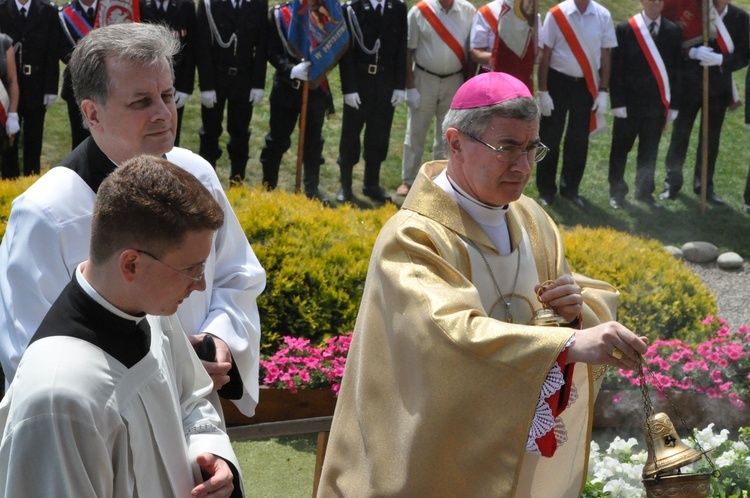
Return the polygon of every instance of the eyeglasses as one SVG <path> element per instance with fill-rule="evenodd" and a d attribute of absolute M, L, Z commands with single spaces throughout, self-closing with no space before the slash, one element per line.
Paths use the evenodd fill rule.
<path fill-rule="evenodd" d="M 495 152 L 497 159 L 503 162 L 511 163 L 516 161 L 525 153 L 528 161 L 536 163 L 542 160 L 550 150 L 548 147 L 541 143 L 530 146 L 525 149 L 515 145 L 507 145 L 495 147 L 468 133 L 462 132 L 466 136 L 480 143 Z"/>
<path fill-rule="evenodd" d="M 200 282 L 204 277 L 206 262 L 186 268 L 191 273 L 186 273 L 185 271 L 178 269 L 164 262 L 152 254 L 144 250 L 136 249 L 136 251 L 149 257 L 177 273 L 196 282 Z"/>

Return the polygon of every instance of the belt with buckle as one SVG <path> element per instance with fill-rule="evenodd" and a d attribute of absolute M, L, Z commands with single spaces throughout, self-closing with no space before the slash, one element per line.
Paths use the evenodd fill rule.
<path fill-rule="evenodd" d="M 299 89 L 301 86 L 301 81 L 296 79 L 290 81 L 290 84 L 293 89 Z"/>
<path fill-rule="evenodd" d="M 455 72 L 448 74 L 439 74 L 431 71 L 425 68 L 420 65 L 415 63 L 416 68 L 420 69 L 420 70 L 429 74 L 437 77 L 443 79 L 459 74 L 463 72 L 463 68 Z"/>
<path fill-rule="evenodd" d="M 365 70 L 367 74 L 371 75 L 375 75 L 383 73 L 387 70 L 387 66 L 384 66 L 376 64 L 359 63 L 360 69 Z"/>
<path fill-rule="evenodd" d="M 585 81 L 585 77 L 577 77 L 566 74 L 551 68 L 549 70 L 551 73 L 555 73 L 562 78 L 569 81 L 577 83 L 583 81 Z"/>
<path fill-rule="evenodd" d="M 22 71 L 24 75 L 31 75 L 33 71 L 33 66 L 28 64 L 26 64 L 22 66 Z"/>
<path fill-rule="evenodd" d="M 238 72 L 238 68 L 236 67 L 229 67 L 227 73 L 228 75 L 233 76 L 237 74 Z"/>

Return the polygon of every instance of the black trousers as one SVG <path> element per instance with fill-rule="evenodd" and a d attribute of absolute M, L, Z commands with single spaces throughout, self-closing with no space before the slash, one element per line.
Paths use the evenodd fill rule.
<path fill-rule="evenodd" d="M 358 110 L 344 104 L 338 162 L 340 170 L 342 185 L 350 186 L 353 167 L 359 162 L 362 145 L 364 149 L 362 155 L 365 161 L 364 187 L 379 188 L 380 165 L 387 158 L 392 123 L 395 109 L 391 103 L 393 91 L 392 75 L 387 69 L 374 75 L 360 69 L 357 75 L 357 79 L 361 103 Z M 364 127 L 363 143 L 359 140 Z"/>
<path fill-rule="evenodd" d="M 679 192 L 683 185 L 683 169 L 690 137 L 694 123 L 702 105 L 700 100 L 692 99 L 683 103 L 673 124 L 672 135 L 665 162 L 666 168 L 666 178 L 664 182 L 664 189 L 674 193 Z M 713 101 L 709 97 L 708 131 L 707 194 L 713 193 L 713 177 L 720 144 L 721 131 L 727 108 L 725 105 Z M 700 193 L 703 146 L 702 139 L 699 139 L 694 170 L 693 189 L 696 193 Z M 702 138 L 702 118 L 698 136 Z"/>
<path fill-rule="evenodd" d="M 291 146 L 291 136 L 296 126 L 301 109 L 302 87 L 295 89 L 288 82 L 274 80 L 270 98 L 270 130 L 265 139 L 265 145 L 260 156 L 263 172 L 263 184 L 271 189 L 276 188 L 278 181 L 279 170 L 283 155 Z M 328 104 L 328 95 L 321 87 L 308 91 L 305 135 L 303 147 L 303 185 L 306 193 L 313 193 L 318 187 L 324 140 L 321 136 Z"/>
<path fill-rule="evenodd" d="M 19 162 L 19 148 L 23 143 L 23 174 L 26 176 L 40 173 L 40 160 L 42 150 L 44 123 L 47 108 L 43 105 L 19 110 L 21 133 L 16 139 L 14 145 L 7 150 L 3 157 L 3 178 L 17 177 L 20 173 Z M 5 177 L 6 170 L 16 175 Z"/>
<path fill-rule="evenodd" d="M 249 91 L 230 96 L 224 92 L 217 89 L 217 101 L 212 109 L 201 106 L 202 127 L 199 132 L 200 140 L 199 154 L 214 167 L 222 152 L 219 146 L 219 139 L 223 131 L 222 125 L 225 105 L 227 109 L 227 129 L 229 136 L 227 148 L 231 166 L 230 179 L 235 180 L 244 180 L 247 161 L 249 157 L 250 124 L 253 112 L 253 108 L 249 100 Z"/>
<path fill-rule="evenodd" d="M 565 133 L 560 184 L 560 194 L 565 195 L 578 195 L 579 186 L 585 170 L 589 141 L 589 129 L 593 99 L 583 78 L 572 78 L 550 68 L 548 76 L 548 90 L 555 107 L 550 116 L 540 118 L 540 141 L 550 148 L 550 152 L 537 166 L 536 183 L 540 195 L 553 197 L 557 190 L 556 181 L 558 160 L 560 155 L 560 146 L 564 129 Z"/>
<path fill-rule="evenodd" d="M 183 119 L 184 110 L 184 106 L 177 110 L 177 126 L 175 134 L 175 139 L 174 146 L 178 148 L 180 141 L 181 128 Z"/>
<path fill-rule="evenodd" d="M 637 154 L 635 185 L 635 193 L 636 197 L 652 195 L 655 189 L 655 168 L 661 135 L 665 122 L 664 114 L 653 116 L 629 116 L 625 118 L 614 118 L 609 166 L 610 197 L 623 197 L 630 191 L 624 177 L 628 155 L 632 148 L 637 137 L 639 143 Z"/>

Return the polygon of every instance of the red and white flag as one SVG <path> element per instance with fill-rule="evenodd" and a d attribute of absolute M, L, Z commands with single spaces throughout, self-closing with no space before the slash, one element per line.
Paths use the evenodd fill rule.
<path fill-rule="evenodd" d="M 100 0 L 97 10 L 95 24 L 94 28 L 116 24 L 131 22 L 140 22 L 139 0 Z"/>
<path fill-rule="evenodd" d="M 6 124 L 7 118 L 7 109 L 9 108 L 10 102 L 9 95 L 4 85 L 0 80 L 0 124 L 4 130 Z"/>

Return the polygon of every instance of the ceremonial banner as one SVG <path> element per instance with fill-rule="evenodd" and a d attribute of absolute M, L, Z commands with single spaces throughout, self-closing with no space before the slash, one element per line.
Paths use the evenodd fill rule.
<path fill-rule="evenodd" d="M 337 62 L 348 46 L 349 34 L 344 20 L 341 6 L 338 0 L 294 0 L 292 6 L 292 15 L 287 36 L 290 50 L 299 58 L 311 62 L 310 77 L 311 82 L 321 79 Z"/>
<path fill-rule="evenodd" d="M 684 47 L 688 47 L 703 44 L 702 33 L 703 28 L 702 21 L 702 0 L 664 0 L 664 6 L 661 15 L 677 24 L 682 28 L 682 38 Z M 715 29 L 712 24 L 710 38 L 715 38 Z"/>
<path fill-rule="evenodd" d="M 96 19 L 94 28 L 116 24 L 131 22 L 140 22 L 139 0 L 100 0 L 97 8 Z"/>
<path fill-rule="evenodd" d="M 498 35 L 495 40 L 495 44 L 493 48 L 491 61 L 493 70 L 508 73 L 520 79 L 529 89 L 533 94 L 533 76 L 535 52 L 533 31 L 533 27 L 537 17 L 535 13 L 537 0 L 506 0 L 501 10 L 498 28 Z"/>

